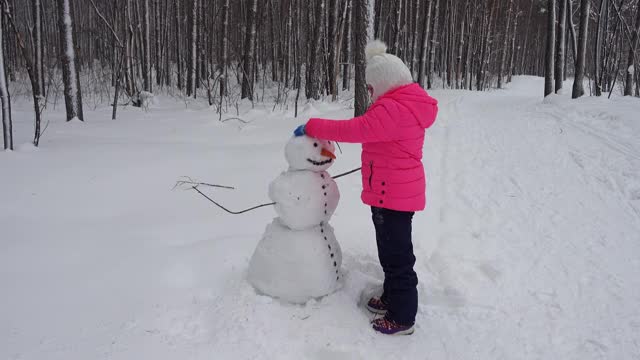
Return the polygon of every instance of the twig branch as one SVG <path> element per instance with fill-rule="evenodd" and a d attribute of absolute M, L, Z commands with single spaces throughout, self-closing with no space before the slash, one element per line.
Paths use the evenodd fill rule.
<path fill-rule="evenodd" d="M 229 118 L 221 120 L 221 122 L 225 122 L 231 120 L 237 120 L 245 124 L 249 123 L 249 122 L 238 117 L 232 117 L 230 118 Z"/>
<path fill-rule="evenodd" d="M 331 178 L 335 179 L 334 180 L 344 176 L 346 176 L 361 170 L 361 167 L 360 167 L 341 174 L 337 175 Z"/>
<path fill-rule="evenodd" d="M 226 208 L 209 197 L 198 189 L 196 185 L 191 188 L 196 191 L 202 196 L 221 209 L 227 212 L 228 213 L 235 215 L 242 214 L 263 207 L 275 205 L 275 202 L 258 205 L 244 210 L 238 211 L 232 211 Z"/>
<path fill-rule="evenodd" d="M 119 46 L 124 49 L 124 47 L 123 43 L 120 40 L 117 34 L 111 25 L 99 10 L 94 1 L 95 0 L 90 0 L 97 14 L 103 21 L 112 33 Z"/>
<path fill-rule="evenodd" d="M 234 187 L 222 185 L 214 184 L 199 182 L 196 181 L 190 177 L 186 176 L 182 176 L 187 180 L 178 180 L 172 189 L 174 189 L 185 184 L 188 184 L 197 186 L 201 185 L 206 186 L 220 188 L 235 190 L 235 188 Z"/>

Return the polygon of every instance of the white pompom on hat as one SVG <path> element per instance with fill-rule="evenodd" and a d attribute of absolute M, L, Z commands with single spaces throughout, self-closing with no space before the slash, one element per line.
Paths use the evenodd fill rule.
<path fill-rule="evenodd" d="M 367 61 L 366 72 L 366 82 L 373 88 L 372 99 L 375 101 L 378 97 L 395 88 L 413 83 L 411 72 L 403 62 L 403 61 L 394 55 L 386 53 L 387 47 L 385 43 L 379 40 L 373 40 L 366 45 L 365 52 Z"/>

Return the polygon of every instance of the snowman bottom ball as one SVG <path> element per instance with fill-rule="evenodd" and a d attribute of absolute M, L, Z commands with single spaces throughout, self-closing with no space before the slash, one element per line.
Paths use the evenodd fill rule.
<path fill-rule="evenodd" d="M 326 223 L 307 230 L 292 230 L 282 224 L 280 219 L 276 218 L 267 228 L 250 261 L 248 275 L 248 280 L 256 289 L 260 293 L 293 303 L 305 303 L 310 299 L 325 296 L 337 290 L 341 274 L 340 270 L 342 259 L 341 249 L 335 238 L 333 228 Z"/>

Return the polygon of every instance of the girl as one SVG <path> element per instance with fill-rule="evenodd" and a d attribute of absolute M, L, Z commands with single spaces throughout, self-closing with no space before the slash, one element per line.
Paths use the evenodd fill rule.
<path fill-rule="evenodd" d="M 414 212 L 423 210 L 425 206 L 425 177 L 423 165 L 421 161 L 425 130 L 433 124 L 437 115 L 437 101 L 429 96 L 419 85 L 413 82 L 411 72 L 399 58 L 386 52 L 386 44 L 376 40 L 366 46 L 367 65 L 366 70 L 367 87 L 373 103 L 364 115 L 347 120 L 331 120 L 312 118 L 294 132 L 296 136 L 306 135 L 320 139 L 356 143 L 362 143 L 362 202 L 371 206 L 379 257 L 385 276 L 382 297 L 372 297 L 367 304 L 369 311 L 385 316 L 372 321 L 373 329 L 381 333 L 393 335 L 412 334 L 418 305 L 417 276 L 413 269 L 415 262 L 411 237 L 411 225 Z"/>

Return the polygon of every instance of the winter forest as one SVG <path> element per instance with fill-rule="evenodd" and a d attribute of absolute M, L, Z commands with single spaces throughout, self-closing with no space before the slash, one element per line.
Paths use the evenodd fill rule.
<path fill-rule="evenodd" d="M 0 90 L 3 140 L 0 161 L 0 359 L 522 359 L 640 359 L 640 99 L 640 0 L 0 0 Z M 371 325 L 387 316 L 372 311 L 369 302 L 389 289 L 379 227 L 391 226 L 378 210 L 389 206 L 393 185 L 402 203 L 417 186 L 426 206 L 408 219 L 418 298 L 414 325 L 400 336 L 383 336 Z M 414 97 L 431 101 L 422 109 L 402 102 L 388 127 L 361 126 L 363 141 L 314 138 L 312 122 L 340 124 L 345 129 L 380 104 L 367 65 L 397 55 Z M 371 57 L 369 45 L 383 41 L 387 51 Z M 410 132 L 407 141 L 392 138 L 397 131 Z M 397 231 L 386 246 L 399 246 Z M 435 122 L 411 121 L 426 116 L 435 116 Z"/>
<path fill-rule="evenodd" d="M 83 119 L 83 91 L 93 102 L 113 102 L 113 119 L 117 117 L 117 104 L 142 106 L 146 94 L 167 92 L 186 97 L 204 97 L 221 115 L 243 99 L 259 102 L 264 100 L 264 86 L 278 86 L 276 103 L 330 97 L 335 100 L 341 91 L 350 89 L 355 78 L 355 108 L 362 113 L 367 103 L 364 79 L 364 47 L 368 38 L 382 39 L 389 45 L 390 51 L 408 64 L 417 82 L 426 88 L 465 89 L 481 91 L 503 87 L 515 75 L 546 76 L 544 95 L 560 91 L 567 76 L 577 78 L 571 90 L 574 99 L 585 94 L 583 79 L 588 78 L 586 94 L 600 96 L 615 92 L 630 96 L 639 96 L 638 74 L 633 71 L 637 63 L 638 35 L 640 28 L 640 11 L 636 0 L 530 1 L 506 0 L 396 0 L 233 1 L 131 0 L 94 1 L 90 0 L 28 1 L 4 0 L 2 32 L 6 81 L 2 83 L 3 117 L 5 148 L 11 148 L 10 92 L 18 96 L 30 93 L 34 100 L 35 125 L 34 144 L 38 144 L 47 107 L 64 97 L 67 119 Z"/>

